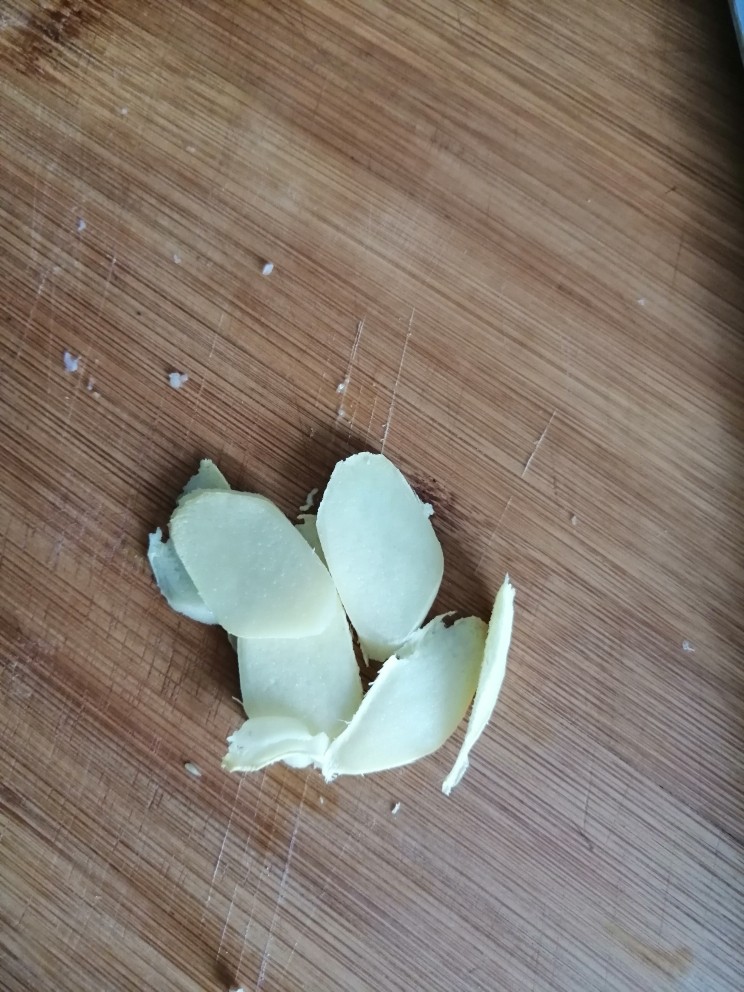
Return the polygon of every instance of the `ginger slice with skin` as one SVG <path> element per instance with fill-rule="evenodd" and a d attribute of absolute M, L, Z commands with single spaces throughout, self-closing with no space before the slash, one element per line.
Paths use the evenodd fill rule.
<path fill-rule="evenodd" d="M 504 680 L 513 624 L 515 591 L 507 575 L 496 597 L 488 629 L 481 671 L 465 737 L 452 770 L 443 782 L 442 790 L 447 796 L 461 780 L 468 767 L 470 751 L 481 735 L 492 715 Z"/>
<path fill-rule="evenodd" d="M 474 617 L 459 620 L 450 626 L 445 625 L 445 617 L 438 617 L 412 635 L 399 652 L 386 661 L 348 726 L 330 745 L 323 759 L 322 770 L 327 782 L 343 774 L 365 774 L 397 767 L 414 761 L 437 750 L 453 732 L 463 717 L 473 697 L 482 663 L 486 634 L 486 623 Z"/>
<path fill-rule="evenodd" d="M 430 521 L 430 508 L 420 500 L 397 467 L 383 455 L 361 452 L 335 465 L 318 510 L 317 528 L 323 552 L 340 597 L 366 656 L 380 661 L 390 657 L 422 623 L 437 594 L 443 573 L 443 553 Z"/>

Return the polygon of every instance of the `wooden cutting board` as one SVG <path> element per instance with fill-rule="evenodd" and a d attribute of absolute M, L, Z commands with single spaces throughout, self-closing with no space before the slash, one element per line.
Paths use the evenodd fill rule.
<path fill-rule="evenodd" d="M 0 987 L 17 992 L 129 990 L 380 992 L 740 990 L 744 968 L 744 606 L 744 279 L 744 78 L 726 5 L 636 1 L 254 0 L 4 0 L 0 5 L 0 385 L 2 403 L 0 697 Z M 496 715 L 452 798 L 439 791 L 460 739 L 412 768 L 325 785 L 317 773 L 276 767 L 241 779 L 220 770 L 226 736 L 241 723 L 235 661 L 223 635 L 171 614 L 152 583 L 144 555 L 147 531 L 166 521 L 175 496 L 202 456 L 214 457 L 234 485 L 264 492 L 292 514 L 338 459 L 363 447 L 386 452 L 434 505 L 447 568 L 437 606 L 485 615 L 507 569 L 519 592 L 509 673 Z M 168 386 L 172 371 L 189 375 L 181 389 Z"/>

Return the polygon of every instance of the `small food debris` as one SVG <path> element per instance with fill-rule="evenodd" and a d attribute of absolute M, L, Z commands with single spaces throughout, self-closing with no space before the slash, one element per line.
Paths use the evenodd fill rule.
<path fill-rule="evenodd" d="M 316 496 L 318 492 L 318 487 L 315 487 L 308 493 L 305 501 L 299 509 L 299 514 L 304 514 L 311 510 L 314 504 Z"/>
<path fill-rule="evenodd" d="M 319 803 L 320 805 L 324 805 L 325 803 L 325 797 L 321 795 L 319 798 Z"/>
<path fill-rule="evenodd" d="M 695 649 L 694 645 L 688 640 L 684 640 L 682 643 L 682 650 L 686 653 L 694 653 Z"/>
<path fill-rule="evenodd" d="M 572 514 L 570 518 L 570 522 L 572 526 L 576 526 L 578 523 L 578 518 L 576 514 L 574 514 L 576 513 Z"/>
<path fill-rule="evenodd" d="M 399 812 L 401 808 L 401 802 L 396 802 L 391 808 L 391 815 L 396 816 Z"/>
<path fill-rule="evenodd" d="M 645 307 L 647 302 L 646 298 L 642 297 L 641 297 L 637 299 L 637 303 L 642 307 Z"/>
<path fill-rule="evenodd" d="M 348 380 L 343 380 L 345 381 L 340 382 L 336 388 L 336 392 L 340 394 L 346 390 L 348 384 Z"/>
<path fill-rule="evenodd" d="M 75 356 L 70 352 L 66 350 L 63 354 L 63 362 L 66 373 L 74 373 L 78 371 L 80 362 L 80 356 Z"/>
<path fill-rule="evenodd" d="M 182 259 L 180 255 L 176 253 L 174 253 L 172 257 L 173 261 L 176 265 L 180 265 L 182 263 Z"/>
<path fill-rule="evenodd" d="M 202 772 L 198 765 L 191 761 L 186 761 L 183 766 L 186 773 L 192 777 L 197 778 L 202 777 Z"/>
<path fill-rule="evenodd" d="M 188 374 L 176 371 L 171 371 L 168 376 L 169 385 L 174 389 L 180 389 L 187 382 L 189 378 Z"/>
<path fill-rule="evenodd" d="M 77 221 L 76 225 L 76 229 L 78 233 L 82 233 L 86 229 L 87 225 L 85 220 L 81 216 Z"/>
<path fill-rule="evenodd" d="M 128 114 L 128 107 L 125 106 L 120 108 L 119 112 L 121 116 L 127 116 Z"/>
<path fill-rule="evenodd" d="M 274 263 L 268 261 L 263 264 L 261 272 L 262 276 L 267 276 L 271 275 L 274 269 Z"/>

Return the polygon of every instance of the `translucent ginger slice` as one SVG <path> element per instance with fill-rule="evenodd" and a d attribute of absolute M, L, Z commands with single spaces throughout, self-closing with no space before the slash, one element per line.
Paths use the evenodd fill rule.
<path fill-rule="evenodd" d="M 317 515 L 309 513 L 300 514 L 300 522 L 295 525 L 297 530 L 316 553 L 325 566 L 326 562 L 320 541 L 317 526 Z"/>
<path fill-rule="evenodd" d="M 232 735 L 227 738 L 228 750 L 222 762 L 223 769 L 233 772 L 253 772 L 281 760 L 295 768 L 307 767 L 312 764 L 319 764 L 328 745 L 328 736 L 323 733 L 313 733 L 298 719 L 285 716 L 268 716 L 249 719 Z"/>
<path fill-rule="evenodd" d="M 320 633 L 331 620 L 337 597 L 328 571 L 296 529 L 274 504 L 264 497 L 246 493 L 201 490 L 184 497 L 171 518 L 170 530 L 175 549 L 202 599 L 228 633 L 241 637 L 297 637 Z"/>
<path fill-rule="evenodd" d="M 429 519 L 430 509 L 420 500 L 396 466 L 382 455 L 363 452 L 335 465 L 317 514 L 317 528 L 325 558 L 341 599 L 366 656 L 379 660 L 390 657 L 423 621 L 437 594 L 443 573 L 443 556 L 441 547 Z"/>
<path fill-rule="evenodd" d="M 210 459 L 202 459 L 197 472 L 189 480 L 184 487 L 178 501 L 191 493 L 202 489 L 229 491 L 231 487 L 222 473 Z"/>
<path fill-rule="evenodd" d="M 293 638 L 239 638 L 237 644 L 241 691 L 244 709 L 248 717 L 283 716 L 298 718 L 313 733 L 324 732 L 332 739 L 340 733 L 359 707 L 362 696 L 362 687 L 348 623 L 339 599 L 330 623 L 320 634 Z"/>
<path fill-rule="evenodd" d="M 470 751 L 483 732 L 494 710 L 506 672 L 507 656 L 511 638 L 514 613 L 515 590 L 507 575 L 496 597 L 488 629 L 482 667 L 478 681 L 477 689 L 464 740 L 454 765 L 441 787 L 446 796 L 459 783 L 468 767 Z"/>
<path fill-rule="evenodd" d="M 207 608 L 179 558 L 171 541 L 163 541 L 161 528 L 157 528 L 148 538 L 148 559 L 155 579 L 161 593 L 173 610 L 201 623 L 216 625 L 217 621 L 211 610 Z M 211 460 L 202 459 L 198 470 L 187 483 L 182 492 L 179 501 L 186 495 L 200 489 L 230 489 L 229 485 L 224 477 Z"/>
<path fill-rule="evenodd" d="M 171 541 L 162 541 L 162 529 L 158 528 L 148 537 L 148 558 L 152 572 L 161 593 L 173 610 L 201 623 L 216 625 L 217 621 L 214 615 L 206 606 L 176 553 Z"/>
<path fill-rule="evenodd" d="M 366 774 L 407 764 L 433 752 L 447 740 L 463 717 L 473 697 L 482 663 L 487 629 L 484 622 L 474 617 L 459 620 L 450 626 L 445 626 L 445 617 L 438 617 L 413 635 L 398 653 L 386 661 L 347 728 L 331 743 L 322 763 L 322 770 L 327 782 L 342 774 Z"/>

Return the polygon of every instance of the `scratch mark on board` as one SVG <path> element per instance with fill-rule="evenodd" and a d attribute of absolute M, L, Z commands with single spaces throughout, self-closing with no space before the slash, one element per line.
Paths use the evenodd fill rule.
<path fill-rule="evenodd" d="M 41 278 L 32 304 L 26 321 L 23 328 L 20 341 L 14 357 L 14 368 L 24 348 L 28 331 L 35 315 L 38 304 L 45 287 L 51 269 L 47 269 L 43 274 Z"/>
<path fill-rule="evenodd" d="M 356 333 L 350 354 L 344 379 L 339 384 L 337 388 L 337 392 L 341 397 L 337 413 L 337 416 L 342 419 L 346 417 L 346 412 L 344 404 L 344 400 L 351 378 L 367 315 L 365 314 L 357 324 Z"/>
<path fill-rule="evenodd" d="M 532 451 L 527 460 L 523 468 L 520 478 L 524 478 L 532 463 L 552 424 L 558 410 L 554 410 L 549 420 L 535 444 Z"/>
<path fill-rule="evenodd" d="M 226 307 L 224 307 L 221 312 L 217 327 L 213 332 L 210 350 L 205 363 L 204 370 L 185 436 L 184 444 L 188 444 L 193 430 L 193 426 L 197 418 L 205 385 L 209 375 L 211 362 L 215 351 L 216 344 L 222 328 L 226 313 Z"/>
<path fill-rule="evenodd" d="M 211 879 L 207 898 L 202 916 L 202 923 L 212 898 L 214 888 L 217 875 L 220 867 L 227 842 L 231 829 L 233 819 L 237 805 L 243 780 L 241 776 L 239 780 L 234 799 L 221 845 L 215 864 L 214 870 Z M 263 788 L 263 779 L 260 787 Z M 260 792 L 259 794 L 259 803 L 260 801 Z"/>
<path fill-rule="evenodd" d="M 395 407 L 403 368 L 409 343 L 412 335 L 415 308 L 413 306 L 409 320 L 400 361 L 395 382 L 393 388 L 391 402 L 381 441 L 381 453 L 384 453 L 384 449 L 392 422 Z"/>
<path fill-rule="evenodd" d="M 475 567 L 477 571 L 485 558 L 490 549 L 493 540 L 514 498 L 514 493 L 508 499 L 490 535 L 482 553 Z"/>
<path fill-rule="evenodd" d="M 117 260 L 115 254 L 112 253 L 105 284 L 103 290 L 99 307 L 96 316 L 97 320 L 101 316 L 107 297 L 113 273 Z"/>
<path fill-rule="evenodd" d="M 269 963 L 271 945 L 274 939 L 274 930 L 279 916 L 279 912 L 285 901 L 290 869 L 299 829 L 302 812 L 307 789 L 308 778 L 306 777 L 301 798 L 300 798 L 289 844 L 284 868 L 281 878 L 272 918 L 260 965 L 258 976 L 255 988 L 257 992 L 263 987 Z"/>

